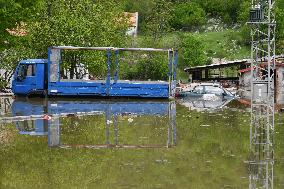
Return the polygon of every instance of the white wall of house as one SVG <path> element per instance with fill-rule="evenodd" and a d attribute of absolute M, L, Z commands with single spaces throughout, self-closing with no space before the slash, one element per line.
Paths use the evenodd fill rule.
<path fill-rule="evenodd" d="M 130 19 L 131 25 L 126 32 L 126 35 L 132 36 L 136 37 L 138 33 L 138 22 L 139 16 L 138 12 L 134 12 L 136 13 L 128 13 L 126 14 L 130 15 Z"/>
<path fill-rule="evenodd" d="M 279 67 L 281 68 L 277 69 L 276 74 L 276 102 L 280 104 L 284 104 L 284 69 L 283 67 Z"/>
<path fill-rule="evenodd" d="M 275 75 L 276 73 L 275 94 L 275 100 L 277 104 L 284 104 L 284 67 L 277 67 Z M 251 72 L 249 71 L 242 73 L 239 78 L 239 87 L 240 85 L 239 91 L 239 95 L 243 98 L 250 99 L 251 97 Z"/>

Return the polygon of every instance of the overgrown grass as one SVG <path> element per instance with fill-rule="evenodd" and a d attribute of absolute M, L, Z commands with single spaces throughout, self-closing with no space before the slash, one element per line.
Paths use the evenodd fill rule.
<path fill-rule="evenodd" d="M 236 31 L 232 30 L 224 30 L 226 31 L 218 32 L 198 33 L 194 34 L 199 37 L 203 42 L 204 43 L 207 56 L 214 58 L 224 58 L 228 60 L 233 60 L 238 59 L 249 58 L 250 54 L 250 47 L 245 45 L 242 41 L 241 32 L 237 30 Z"/>
<path fill-rule="evenodd" d="M 163 35 L 161 39 L 155 41 L 154 43 L 150 41 L 148 37 L 141 35 L 135 39 L 131 41 L 130 46 L 143 47 L 169 48 L 180 48 L 182 43 L 183 39 L 192 34 L 199 38 L 203 43 L 205 47 L 205 52 L 208 57 L 217 58 L 224 58 L 228 60 L 233 60 L 237 59 L 250 58 L 250 47 L 244 44 L 242 37 L 241 31 L 237 30 L 232 30 L 227 30 L 216 32 L 204 32 L 200 33 L 182 32 L 174 32 Z"/>

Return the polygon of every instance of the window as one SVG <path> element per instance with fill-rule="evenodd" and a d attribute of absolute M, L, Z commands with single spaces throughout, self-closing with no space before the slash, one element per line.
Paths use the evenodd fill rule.
<path fill-rule="evenodd" d="M 18 129 L 23 132 L 32 132 L 36 130 L 35 127 L 35 120 L 27 120 L 23 121 L 19 121 L 17 122 L 18 126 Z"/>
<path fill-rule="evenodd" d="M 203 86 L 196 86 L 193 91 L 194 92 L 200 94 L 204 93 L 203 92 Z"/>
<path fill-rule="evenodd" d="M 27 76 L 35 76 L 35 65 L 28 65 L 27 68 Z"/>
<path fill-rule="evenodd" d="M 18 76 L 23 77 L 23 78 L 27 76 L 35 76 L 35 65 L 31 64 L 24 64 L 20 65 L 18 72 Z"/>
<path fill-rule="evenodd" d="M 222 95 L 224 92 L 224 90 L 219 87 L 215 86 L 205 86 L 205 93 L 210 94 Z"/>

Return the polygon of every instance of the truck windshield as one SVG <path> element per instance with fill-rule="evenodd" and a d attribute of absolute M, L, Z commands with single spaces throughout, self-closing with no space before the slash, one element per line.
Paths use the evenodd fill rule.
<path fill-rule="evenodd" d="M 19 66 L 18 75 L 19 77 L 23 77 L 23 78 L 27 76 L 35 76 L 35 65 L 31 64 L 22 64 Z"/>

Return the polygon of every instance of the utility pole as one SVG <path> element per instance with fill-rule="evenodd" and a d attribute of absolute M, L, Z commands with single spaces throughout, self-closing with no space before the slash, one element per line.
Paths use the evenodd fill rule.
<path fill-rule="evenodd" d="M 248 23 L 251 27 L 251 116 L 250 139 L 250 147 L 251 151 L 249 164 L 250 170 L 250 189 L 262 188 L 269 189 L 273 189 L 273 176 L 274 154 L 273 147 L 274 125 L 274 117 L 275 81 L 275 29 L 276 25 L 275 16 L 275 0 L 252 0 L 251 4 L 250 19 Z"/>

